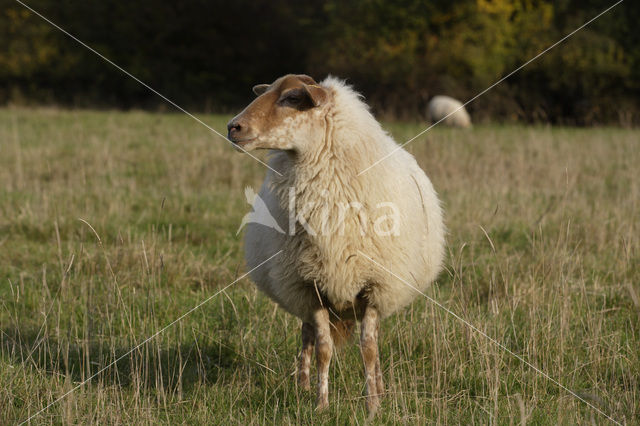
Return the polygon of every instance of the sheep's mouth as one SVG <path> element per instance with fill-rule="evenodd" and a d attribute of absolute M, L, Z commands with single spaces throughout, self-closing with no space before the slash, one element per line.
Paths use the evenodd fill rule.
<path fill-rule="evenodd" d="M 251 138 L 239 140 L 231 140 L 235 148 L 240 150 L 242 148 L 247 145 L 251 142 L 255 140 L 256 140 L 255 136 L 254 138 Z"/>

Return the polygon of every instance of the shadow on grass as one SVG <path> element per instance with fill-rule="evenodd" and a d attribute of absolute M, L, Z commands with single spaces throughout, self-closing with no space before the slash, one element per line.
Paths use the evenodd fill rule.
<path fill-rule="evenodd" d="M 0 330 L 0 357 L 13 365 L 20 365 L 24 368 L 34 367 L 50 376 L 67 377 L 75 383 L 80 383 L 94 376 L 91 382 L 124 387 L 140 387 L 149 389 L 180 390 L 188 391 L 198 384 L 212 384 L 232 375 L 240 368 L 260 368 L 241 357 L 234 349 L 232 342 L 223 340 L 203 345 L 199 340 L 172 346 L 158 345 L 154 339 L 136 348 L 143 341 L 135 342 L 128 346 L 110 343 L 109 338 L 101 339 L 93 339 L 89 342 L 80 340 L 59 340 L 53 337 L 40 335 L 36 329 L 27 329 L 9 328 Z M 16 373 L 14 380 L 19 378 L 21 374 Z"/>

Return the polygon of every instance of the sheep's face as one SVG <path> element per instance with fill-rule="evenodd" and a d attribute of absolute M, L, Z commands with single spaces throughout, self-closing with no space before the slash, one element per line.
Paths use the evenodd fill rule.
<path fill-rule="evenodd" d="M 270 85 L 264 84 L 254 86 L 253 90 L 257 98 L 227 124 L 228 138 L 237 146 L 246 151 L 257 149 L 265 149 L 305 151 L 323 135 L 324 120 L 321 118 L 323 110 L 328 98 L 328 93 L 326 89 L 320 86 L 310 77 L 306 75 L 287 75 L 278 79 Z"/>

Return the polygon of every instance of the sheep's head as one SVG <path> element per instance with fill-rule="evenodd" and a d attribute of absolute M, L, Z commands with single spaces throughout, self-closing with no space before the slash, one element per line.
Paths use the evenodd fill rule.
<path fill-rule="evenodd" d="M 256 149 L 303 150 L 316 138 L 321 137 L 320 127 L 324 125 L 324 120 L 320 119 L 323 108 L 327 103 L 328 93 L 326 89 L 320 86 L 310 77 L 306 75 L 287 75 L 278 79 L 272 84 L 262 84 L 254 86 L 253 91 L 258 97 L 228 123 L 228 138 L 236 145 L 247 151 Z"/>

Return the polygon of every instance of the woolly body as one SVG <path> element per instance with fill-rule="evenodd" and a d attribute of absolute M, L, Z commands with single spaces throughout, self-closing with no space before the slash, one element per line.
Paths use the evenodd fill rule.
<path fill-rule="evenodd" d="M 313 312 L 326 304 L 340 319 L 361 318 L 363 305 L 373 305 L 384 318 L 410 303 L 418 293 L 401 280 L 372 263 L 366 255 L 422 291 L 435 279 L 441 268 L 445 233 L 439 201 L 430 181 L 410 153 L 400 148 L 388 158 L 363 174 L 358 173 L 399 147 L 384 131 L 356 92 L 339 80 L 330 77 L 319 84 L 329 93 L 327 104 L 309 114 L 285 120 L 279 131 L 279 139 L 283 142 L 303 129 L 314 137 L 303 152 L 273 151 L 268 164 L 283 175 L 269 171 L 258 194 L 282 229 L 289 231 L 291 211 L 298 216 L 291 236 L 256 223 L 248 224 L 245 237 L 245 255 L 248 268 L 252 269 L 279 250 L 283 252 L 251 273 L 251 278 L 261 290 L 287 311 L 307 322 L 311 322 Z M 383 216 L 393 214 L 393 205 L 399 213 L 393 231 L 389 220 Z"/>

